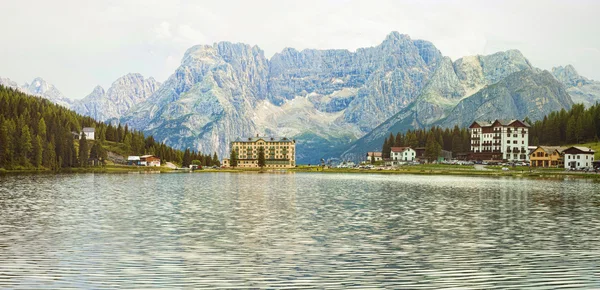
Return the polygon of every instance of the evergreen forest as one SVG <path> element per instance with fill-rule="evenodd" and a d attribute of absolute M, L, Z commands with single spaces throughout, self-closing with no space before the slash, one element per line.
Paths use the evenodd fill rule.
<path fill-rule="evenodd" d="M 78 114 L 70 110 L 39 97 L 29 95 L 0 85 L 0 168 L 7 170 L 51 170 L 58 171 L 62 169 L 106 165 L 107 161 L 113 162 L 117 164 L 124 163 L 127 155 L 142 155 L 146 154 L 158 156 L 162 162 L 168 161 L 186 166 L 195 161 L 204 166 L 218 165 L 218 157 L 202 154 L 188 149 L 184 151 L 175 149 L 155 140 L 152 136 L 145 136 L 142 132 L 131 130 L 126 126 L 106 124 Z M 95 140 L 86 140 L 81 133 L 84 127 L 95 127 Z"/>

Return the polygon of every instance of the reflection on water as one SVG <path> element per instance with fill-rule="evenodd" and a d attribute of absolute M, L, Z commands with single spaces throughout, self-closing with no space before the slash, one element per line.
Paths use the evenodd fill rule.
<path fill-rule="evenodd" d="M 600 288 L 600 195 L 599 184 L 587 181 L 564 181 L 431 176 L 344 174 L 207 174 L 56 175 L 0 177 L 0 288 L 155 288 L 247 288 L 308 287 L 345 289 L 374 287 L 401 288 L 517 288 L 530 287 L 552 289 L 563 287 Z"/>

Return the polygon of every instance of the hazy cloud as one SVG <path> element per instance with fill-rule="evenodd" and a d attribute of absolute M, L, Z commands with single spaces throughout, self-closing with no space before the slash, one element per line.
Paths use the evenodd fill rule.
<path fill-rule="evenodd" d="M 102 1 L 80 0 L 3 0 L 2 6 L 4 14 L 0 21 L 0 31 L 3 40 L 0 49 L 0 75 L 22 83 L 39 75 L 57 86 L 65 95 L 75 98 L 85 97 L 98 83 L 106 88 L 117 78 L 129 72 L 135 72 L 164 81 L 178 65 L 186 49 L 195 44 L 210 44 L 220 41 L 242 42 L 261 47 L 268 58 L 285 47 L 304 48 L 345 48 L 350 50 L 377 45 L 392 31 L 408 34 L 414 39 L 428 39 L 446 55 L 454 59 L 467 55 L 492 53 L 500 50 L 519 49 L 536 66 L 546 69 L 560 65 L 572 64 L 585 76 L 600 80 L 600 19 L 596 15 L 600 8 L 600 1 L 589 0 L 563 1 L 502 1 L 456 0 L 406 1 L 384 0 L 360 1 L 319 1 L 315 0 L 293 1 L 260 0 L 250 1 L 204 1 L 116 0 Z"/>

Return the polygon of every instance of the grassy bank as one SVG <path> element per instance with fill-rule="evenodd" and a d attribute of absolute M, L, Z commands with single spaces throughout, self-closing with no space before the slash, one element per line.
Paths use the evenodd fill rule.
<path fill-rule="evenodd" d="M 600 180 L 600 174 L 566 171 L 562 169 L 550 168 L 537 168 L 530 170 L 530 167 L 509 167 L 509 170 L 502 170 L 501 167 L 491 166 L 487 166 L 483 170 L 477 169 L 473 166 L 447 165 L 426 165 L 420 165 L 404 166 L 397 168 L 364 169 L 342 168 L 323 168 L 319 166 L 300 166 L 295 168 L 283 169 L 236 168 L 210 169 L 206 169 L 193 171 L 183 170 L 175 170 L 165 167 L 138 167 L 132 166 L 110 165 L 103 167 L 77 168 L 66 169 L 56 172 L 48 170 L 5 170 L 0 168 L 0 174 L 23 174 L 46 173 L 129 173 L 133 172 L 180 173 L 281 173 L 299 172 L 322 173 L 326 174 L 330 173 L 345 174 L 343 173 L 366 174 L 394 174 L 399 175 L 403 174 L 422 175 L 440 175 L 500 177 L 531 178 L 582 178 Z"/>
<path fill-rule="evenodd" d="M 170 172 L 174 172 L 174 170 L 166 167 L 144 167 L 113 165 L 108 165 L 106 166 L 92 167 L 64 168 L 57 171 L 53 171 L 45 168 L 21 168 L 13 170 L 7 170 L 0 167 L 0 174 L 26 174 L 45 173 L 49 174 L 56 173 L 118 173 L 141 172 L 159 172 L 163 173 Z"/>

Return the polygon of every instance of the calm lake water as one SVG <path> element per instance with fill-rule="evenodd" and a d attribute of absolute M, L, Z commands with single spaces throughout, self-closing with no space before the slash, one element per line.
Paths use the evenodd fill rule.
<path fill-rule="evenodd" d="M 439 288 L 513 289 L 600 288 L 600 184 L 583 180 L 566 181 L 435 176 L 349 174 L 250 174 L 207 173 L 203 174 L 99 174 L 0 176 L 0 288 L 301 288 Z"/>

